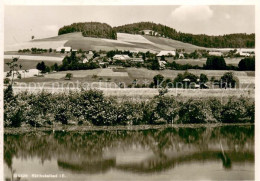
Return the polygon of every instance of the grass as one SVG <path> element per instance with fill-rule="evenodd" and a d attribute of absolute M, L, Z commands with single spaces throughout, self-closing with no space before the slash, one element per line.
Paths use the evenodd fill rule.
<path fill-rule="evenodd" d="M 210 49 L 208 48 L 201 47 L 186 43 L 184 43 L 180 41 L 164 38 L 160 37 L 156 37 L 145 35 L 143 35 L 145 38 L 159 47 L 165 50 L 183 49 L 185 49 L 186 52 L 192 52 L 198 49 Z"/>
<path fill-rule="evenodd" d="M 36 56 L 43 56 L 58 57 L 63 57 L 67 54 L 56 53 L 54 52 L 48 53 L 50 52 L 42 53 L 33 54 L 30 52 L 26 52 L 24 53 L 16 51 L 7 51 L 3 53 L 5 54 L 3 55 L 21 55 Z"/>
<path fill-rule="evenodd" d="M 101 69 L 87 70 L 69 71 L 65 71 L 47 74 L 43 77 L 39 77 L 27 78 L 16 81 L 19 82 L 53 82 L 51 81 L 58 82 L 63 82 L 64 78 L 67 73 L 71 73 L 74 75 L 70 82 L 76 82 L 78 81 L 82 83 L 87 82 L 89 83 L 94 82 L 107 82 L 107 79 L 110 78 L 109 82 L 114 82 L 118 84 L 120 82 L 124 82 L 126 86 L 132 84 L 133 80 L 137 79 L 137 84 L 144 84 L 142 83 L 148 84 L 153 81 L 153 77 L 158 74 L 162 74 L 165 78 L 169 78 L 172 80 L 180 73 L 186 72 L 185 71 L 169 70 L 157 70 L 159 71 L 144 69 L 146 68 L 121 68 L 119 69 Z M 249 83 L 251 88 L 253 88 L 255 84 L 254 78 L 252 77 L 253 73 L 249 71 L 250 72 L 240 71 L 234 71 L 234 75 L 238 78 L 241 86 L 246 87 Z M 198 76 L 202 73 L 207 74 L 209 81 L 212 76 L 218 79 L 227 71 L 217 70 L 188 70 L 189 72 L 194 74 Z M 248 76 L 249 73 L 252 76 Z M 102 80 L 98 79 L 102 78 Z"/>
<path fill-rule="evenodd" d="M 22 69 L 21 67 L 22 70 L 35 69 L 37 64 L 43 61 L 39 60 L 33 60 L 35 61 L 29 60 L 19 60 L 19 62 L 18 63 L 22 65 Z M 45 65 L 50 66 L 56 63 L 59 65 L 60 63 L 61 65 L 61 62 L 55 61 L 44 61 L 45 63 Z M 9 67 L 5 64 L 12 61 L 11 60 L 11 59 L 4 59 L 4 71 L 8 71 L 9 69 Z"/>
<path fill-rule="evenodd" d="M 64 46 L 64 44 L 65 44 L 67 40 L 59 41 L 43 41 L 39 40 L 37 41 L 31 41 L 20 43 L 15 44 L 6 46 L 4 48 L 5 51 L 18 51 L 20 49 L 29 49 L 27 48 L 31 49 L 33 47 L 41 48 L 46 49 L 53 48 L 51 49 L 56 49 L 57 47 Z"/>
<path fill-rule="evenodd" d="M 119 49 L 120 50 L 131 50 L 157 52 L 161 50 L 171 50 L 176 48 L 179 49 L 185 49 L 188 53 L 197 49 L 204 49 L 206 48 L 196 46 L 178 41 L 160 37 L 156 37 L 136 35 L 131 35 L 123 33 L 118 33 L 118 40 L 113 40 L 113 41 L 100 38 L 96 38 L 84 37 L 79 33 L 71 33 L 62 35 L 43 39 L 38 39 L 28 42 L 21 44 L 13 45 L 6 48 L 6 50 L 12 51 L 16 51 L 19 49 L 30 48 L 34 47 L 41 48 L 56 48 L 60 46 L 70 46 L 75 49 L 90 50 L 95 50 L 99 51 L 100 49 L 108 51 L 109 50 Z"/>
<path fill-rule="evenodd" d="M 203 67 L 204 63 L 205 65 L 206 63 L 207 58 L 195 59 L 179 59 L 175 60 L 172 58 L 166 58 L 167 61 L 171 63 L 171 62 L 175 61 L 177 63 L 182 65 L 187 64 L 191 64 L 193 66 L 197 65 L 201 67 Z M 225 58 L 226 64 L 229 65 L 238 66 L 238 64 L 242 58 L 241 57 L 239 58 Z"/>
<path fill-rule="evenodd" d="M 163 129 L 170 128 L 211 128 L 227 126 L 250 126 L 255 124 L 253 123 L 213 123 L 211 124 L 175 124 L 155 125 L 131 125 L 131 127 L 127 126 L 93 126 L 95 125 L 90 126 L 86 126 L 68 125 L 56 125 L 55 127 L 55 131 L 59 131 L 76 132 L 97 131 L 116 131 L 129 130 L 130 127 L 132 131 L 147 130 Z M 8 127 L 4 129 L 4 133 L 7 134 L 17 134 L 28 133 L 44 131 L 53 131 L 53 127 L 52 126 L 48 127 L 40 127 L 34 128 L 27 126 L 29 127 L 12 128 Z"/>

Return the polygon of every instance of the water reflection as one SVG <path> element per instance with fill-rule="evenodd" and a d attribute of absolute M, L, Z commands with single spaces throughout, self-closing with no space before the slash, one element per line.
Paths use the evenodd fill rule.
<path fill-rule="evenodd" d="M 221 162 L 223 170 L 232 170 L 234 165 L 242 166 L 249 163 L 251 166 L 246 168 L 252 170 L 254 166 L 254 125 L 249 125 L 245 126 L 221 126 L 217 127 L 179 128 L 175 128 L 140 130 L 98 131 L 78 132 L 36 132 L 20 134 L 4 134 L 4 161 L 8 169 L 5 169 L 6 179 L 10 172 L 12 176 L 15 172 L 19 173 L 19 167 L 14 168 L 13 159 L 20 159 L 20 162 L 26 163 L 26 160 L 35 159 L 40 160 L 44 168 L 44 162 L 49 161 L 56 162 L 57 169 L 70 174 L 71 178 L 79 174 L 95 175 L 100 174 L 105 174 L 113 170 L 124 172 L 134 175 L 138 174 L 163 173 L 173 170 L 181 165 L 198 164 Z M 254 172 L 251 171 L 249 180 L 253 178 Z M 37 170 L 40 174 L 43 170 Z"/>

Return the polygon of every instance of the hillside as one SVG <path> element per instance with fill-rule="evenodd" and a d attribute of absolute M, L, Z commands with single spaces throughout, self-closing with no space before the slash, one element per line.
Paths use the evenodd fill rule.
<path fill-rule="evenodd" d="M 117 40 L 101 38 L 84 37 L 80 32 L 76 32 L 72 33 L 64 34 L 58 36 L 42 39 L 38 39 L 20 44 L 7 47 L 5 47 L 5 51 L 16 51 L 20 49 L 33 48 L 31 47 L 43 48 L 47 48 L 45 49 L 51 48 L 55 49 L 61 46 L 69 46 L 74 49 L 91 50 L 97 50 L 95 51 L 103 50 L 107 51 L 116 49 L 121 50 L 141 51 L 144 52 L 148 51 L 153 52 L 158 52 L 162 50 L 184 49 L 187 52 L 191 52 L 198 49 L 205 49 L 204 47 L 200 47 L 174 40 L 161 37 L 154 37 L 146 35 L 137 35 L 122 33 L 117 33 Z"/>
<path fill-rule="evenodd" d="M 124 33 L 139 34 L 143 34 L 142 30 L 146 30 L 148 29 L 158 33 L 162 36 L 167 37 L 172 39 L 199 46 L 213 48 L 254 48 L 255 46 L 255 34 L 231 34 L 220 36 L 211 36 L 203 34 L 197 35 L 195 35 L 187 33 L 178 32 L 174 29 L 170 27 L 160 24 L 158 24 L 150 22 L 140 22 L 138 23 L 128 24 L 120 26 L 114 28 L 116 32 Z"/>
<path fill-rule="evenodd" d="M 111 26 L 105 23 L 93 22 L 86 22 L 84 23 L 74 23 L 70 25 L 65 26 L 59 29 L 58 35 L 76 32 L 81 32 L 84 37 L 106 38 L 109 39 L 117 39 L 117 33 L 121 33 L 136 34 L 145 35 L 148 31 L 151 36 L 164 37 L 183 42 L 192 44 L 198 46 L 212 48 L 255 48 L 255 34 L 246 34 L 242 33 L 238 34 L 229 34 L 221 36 L 211 36 L 203 34 L 196 35 L 188 33 L 179 32 L 172 28 L 168 26 L 151 22 L 141 22 L 129 24 L 124 25 L 112 28 Z"/>

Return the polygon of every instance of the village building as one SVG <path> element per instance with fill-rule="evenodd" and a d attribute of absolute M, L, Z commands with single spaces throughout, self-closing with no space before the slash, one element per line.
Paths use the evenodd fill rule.
<path fill-rule="evenodd" d="M 164 69 L 167 62 L 165 61 L 160 60 L 158 61 L 160 68 L 160 69 Z"/>
<path fill-rule="evenodd" d="M 88 63 L 90 61 L 86 58 L 84 58 L 82 62 L 83 63 Z"/>
<path fill-rule="evenodd" d="M 155 56 L 159 57 L 163 57 L 161 56 L 168 57 L 172 57 L 176 55 L 176 50 L 172 50 L 174 51 L 161 51 Z"/>
<path fill-rule="evenodd" d="M 131 62 L 140 63 L 144 63 L 144 60 L 142 58 L 134 57 L 136 58 L 131 58 Z"/>
<path fill-rule="evenodd" d="M 87 53 L 90 54 L 94 54 L 91 50 Z"/>
<path fill-rule="evenodd" d="M 127 61 L 132 59 L 127 55 L 122 55 L 124 54 L 120 55 L 122 54 L 117 54 L 113 56 L 113 60 L 116 61 L 117 60 L 126 62 Z"/>
<path fill-rule="evenodd" d="M 60 52 L 64 50 L 64 52 L 68 53 L 69 52 L 71 51 L 71 47 L 58 47 L 56 50 L 56 52 Z"/>
<path fill-rule="evenodd" d="M 183 53 L 180 53 L 179 55 L 179 59 L 184 59 L 185 57 Z"/>
<path fill-rule="evenodd" d="M 255 49 L 244 49 L 240 48 L 242 49 L 237 49 L 237 54 L 239 54 L 241 56 L 247 57 L 255 54 Z"/>
<path fill-rule="evenodd" d="M 223 55 L 222 52 L 216 51 L 210 51 L 209 54 L 211 56 L 222 56 Z"/>
<path fill-rule="evenodd" d="M 160 34 L 159 33 L 152 30 L 142 30 L 138 32 L 145 35 L 151 35 L 160 36 Z"/>

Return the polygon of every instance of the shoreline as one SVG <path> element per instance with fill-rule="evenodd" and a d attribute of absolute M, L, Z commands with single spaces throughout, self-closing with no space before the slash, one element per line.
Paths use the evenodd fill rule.
<path fill-rule="evenodd" d="M 122 126 L 81 126 L 67 125 L 63 125 L 52 127 L 36 127 L 38 128 L 30 127 L 26 127 L 12 128 L 10 127 L 4 128 L 4 134 L 19 134 L 37 132 L 46 132 L 51 131 L 56 132 L 54 131 L 78 132 L 99 131 L 136 131 L 154 129 L 176 128 L 192 128 L 209 127 L 214 128 L 212 127 L 231 126 L 252 126 L 256 124 L 254 123 L 206 123 L 202 124 L 174 124 L 154 125 L 142 125 Z"/>

